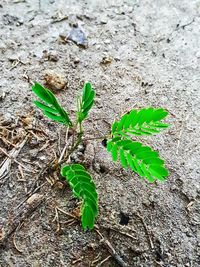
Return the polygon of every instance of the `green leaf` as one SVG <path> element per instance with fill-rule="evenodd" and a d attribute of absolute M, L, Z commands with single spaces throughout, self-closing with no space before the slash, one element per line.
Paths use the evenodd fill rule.
<path fill-rule="evenodd" d="M 120 159 L 122 166 L 122 167 L 126 168 L 128 166 L 127 161 L 124 150 L 122 149 L 120 149 Z"/>
<path fill-rule="evenodd" d="M 161 122 L 156 122 L 154 125 L 155 127 L 160 128 L 167 128 L 171 125 L 168 124 L 160 123 Z"/>
<path fill-rule="evenodd" d="M 53 102 L 53 100 L 50 94 L 49 95 L 49 90 L 48 90 L 43 87 L 39 83 L 35 83 L 32 87 L 32 90 L 40 99 L 49 104 L 52 104 Z"/>
<path fill-rule="evenodd" d="M 85 168 L 80 164 L 74 164 L 70 166 L 71 169 L 77 171 L 81 170 L 85 170 Z"/>
<path fill-rule="evenodd" d="M 69 184 L 71 188 L 74 195 L 78 198 L 82 200 L 81 213 L 81 221 L 83 229 L 93 229 L 96 218 L 98 215 L 98 196 L 95 185 L 90 175 L 81 164 L 73 164 L 62 167 L 61 171 L 61 175 L 65 177 Z"/>
<path fill-rule="evenodd" d="M 92 230 L 94 226 L 94 222 L 93 217 L 94 219 L 94 213 L 91 207 L 92 206 L 85 204 L 87 205 L 84 205 L 81 211 L 82 214 L 81 221 L 83 229 L 87 229 L 88 228 Z"/>
<path fill-rule="evenodd" d="M 126 114 L 122 116 L 120 122 L 118 124 L 117 130 L 120 131 L 123 127 L 125 123 L 128 116 L 126 115 L 128 114 Z"/>
<path fill-rule="evenodd" d="M 129 165 L 134 172 L 137 172 L 137 170 L 134 163 L 132 154 L 131 153 L 127 153 L 127 161 Z"/>
<path fill-rule="evenodd" d="M 85 117 L 87 116 L 89 111 L 93 105 L 94 104 L 93 100 L 85 109 L 83 109 L 82 113 L 83 113 Z"/>
<path fill-rule="evenodd" d="M 32 90 L 43 102 L 44 100 L 45 104 L 38 101 L 34 101 L 34 104 L 43 111 L 44 115 L 45 115 L 49 118 L 54 120 L 55 121 L 65 124 L 70 127 L 72 126 L 72 123 L 66 111 L 60 106 L 53 93 L 49 90 L 43 87 L 38 83 L 36 83 L 32 86 Z"/>
<path fill-rule="evenodd" d="M 169 175 L 168 171 L 165 167 L 155 164 L 151 164 L 149 168 L 149 169 L 154 176 L 158 179 L 161 180 L 165 180 L 164 178 L 168 176 Z"/>
<path fill-rule="evenodd" d="M 54 114 L 47 111 L 44 111 L 44 114 L 49 118 L 56 121 L 63 123 L 65 122 L 64 118 L 62 116 L 58 116 Z"/>
<path fill-rule="evenodd" d="M 90 104 L 93 103 L 94 95 L 95 97 L 95 92 L 92 90 L 89 96 L 85 102 L 84 100 L 83 108 L 82 106 L 83 110 L 87 110 L 85 109 L 89 107 L 88 106 L 92 105 Z"/>
<path fill-rule="evenodd" d="M 40 102 L 36 101 L 34 101 L 34 103 L 36 106 L 44 111 L 50 112 L 56 114 L 59 112 L 53 108 L 50 107 Z"/>
<path fill-rule="evenodd" d="M 85 100 L 86 102 L 89 97 L 92 90 L 93 90 L 91 84 L 88 82 L 87 82 L 84 84 L 83 95 L 82 99 L 85 103 Z"/>
<path fill-rule="evenodd" d="M 157 179 L 163 181 L 169 174 L 167 170 L 164 166 L 164 160 L 160 159 L 158 151 L 154 151 L 150 148 L 152 147 L 144 146 L 139 142 L 136 142 L 129 139 L 127 140 L 116 138 L 112 138 L 114 139 L 109 140 L 107 150 L 111 152 L 113 161 L 120 160 L 122 167 L 126 168 L 128 166 L 135 172 L 139 174 L 141 177 L 145 177 L 149 182 L 153 182 Z"/>
<path fill-rule="evenodd" d="M 149 182 L 153 183 L 155 180 L 152 176 L 148 169 L 147 170 L 147 165 L 143 162 L 141 162 L 140 166 L 142 171 L 144 175 L 148 180 Z"/>
<path fill-rule="evenodd" d="M 165 110 L 161 108 L 160 109 L 154 110 L 154 112 L 152 118 L 153 121 L 159 121 L 165 118 L 168 114 L 169 113 Z"/>
<path fill-rule="evenodd" d="M 116 161 L 118 157 L 118 147 L 117 142 L 112 148 L 112 157 L 113 161 Z"/>
<path fill-rule="evenodd" d="M 112 129 L 111 132 L 114 133 L 118 126 L 118 122 L 115 121 L 112 125 Z"/>
<path fill-rule="evenodd" d="M 149 107 L 151 108 L 144 108 L 138 111 L 136 110 L 132 110 L 132 111 L 128 113 L 123 115 L 119 121 L 115 121 L 112 126 L 112 132 L 113 136 L 120 135 L 126 138 L 130 135 L 140 136 L 143 135 L 150 135 L 158 133 L 163 129 L 168 127 L 170 125 L 159 122 L 167 116 L 168 112 L 161 108 L 155 108 Z"/>
<path fill-rule="evenodd" d="M 88 115 L 89 110 L 91 109 L 94 103 L 95 92 L 92 87 L 90 83 L 88 82 L 84 84 L 83 92 L 82 97 L 80 101 L 80 107 L 78 107 L 77 116 L 77 120 L 80 124 Z"/>

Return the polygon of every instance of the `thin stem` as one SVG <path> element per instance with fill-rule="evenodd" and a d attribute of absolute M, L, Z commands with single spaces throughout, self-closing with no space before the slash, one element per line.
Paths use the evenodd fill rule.
<path fill-rule="evenodd" d="M 65 162 L 69 159 L 70 155 L 72 154 L 82 141 L 83 132 L 79 132 L 81 133 L 78 133 L 78 137 L 76 142 L 75 143 L 69 151 L 67 155 L 58 163 L 61 164 Z"/>
<path fill-rule="evenodd" d="M 68 136 L 69 127 L 67 127 L 67 129 L 65 139 L 65 146 L 61 153 L 60 157 L 58 161 L 58 164 L 61 162 L 64 155 L 66 151 L 68 144 L 67 142 Z"/>

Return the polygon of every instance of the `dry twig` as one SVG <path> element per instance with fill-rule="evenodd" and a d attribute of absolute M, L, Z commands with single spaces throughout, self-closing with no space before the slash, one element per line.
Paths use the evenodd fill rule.
<path fill-rule="evenodd" d="M 8 154 L 1 148 L 0 148 L 2 152 L 4 152 L 8 158 L 4 160 L 2 164 L 1 163 L 0 172 L 0 179 L 6 176 L 9 172 L 9 170 L 11 166 L 12 160 L 16 162 L 24 168 L 26 168 L 23 164 L 19 163 L 16 159 L 19 154 L 21 150 L 24 146 L 28 138 L 28 136 L 26 136 L 24 140 L 20 143 L 16 145 L 17 146 L 13 148 L 9 154 Z"/>
<path fill-rule="evenodd" d="M 100 231 L 98 226 L 96 224 L 94 229 L 101 238 L 101 240 L 100 240 L 102 244 L 104 244 L 107 248 L 109 252 L 118 264 L 122 267 L 126 267 L 128 266 L 123 260 L 117 253 L 112 245 L 108 239 L 106 239 Z M 65 214 L 77 220 L 78 220 L 78 217 L 74 215 L 71 213 L 67 212 L 63 210 L 58 207 L 56 207 L 56 209 Z"/>
<path fill-rule="evenodd" d="M 20 253 L 24 252 L 20 249 L 19 248 L 16 241 L 16 235 L 17 229 L 18 231 L 21 227 L 23 223 L 21 224 L 19 224 L 16 229 L 13 235 L 13 243 L 15 247 L 16 250 Z"/>
<path fill-rule="evenodd" d="M 111 256 L 110 254 L 107 258 L 106 256 L 106 258 L 96 265 L 96 267 L 100 267 L 101 266 L 112 257 Z"/>
<path fill-rule="evenodd" d="M 140 214 L 136 213 L 135 214 L 141 221 L 145 230 L 146 234 L 147 234 L 151 249 L 154 249 L 154 245 L 148 230 L 148 228 L 143 218 Z"/>
<path fill-rule="evenodd" d="M 2 227 L 1 232 L 2 233 L 0 237 L 0 246 L 5 246 L 6 243 L 8 239 L 17 228 L 18 227 L 23 223 L 26 218 L 32 214 L 35 209 L 43 202 L 44 198 L 44 196 L 39 194 L 33 194 L 33 195 L 29 197 L 26 201 L 19 209 L 17 207 L 12 216 L 12 219 L 8 220 L 6 224 Z"/>
<path fill-rule="evenodd" d="M 96 224 L 95 226 L 95 230 L 97 233 L 101 238 L 100 242 L 101 240 L 101 244 L 102 243 L 106 246 L 109 252 L 118 264 L 122 267 L 126 267 L 128 266 L 123 260 L 117 253 L 116 251 L 108 239 L 107 240 L 99 230 L 99 228 Z"/>

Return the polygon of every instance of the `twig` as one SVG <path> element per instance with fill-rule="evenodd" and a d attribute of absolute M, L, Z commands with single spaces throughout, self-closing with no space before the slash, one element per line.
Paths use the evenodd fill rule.
<path fill-rule="evenodd" d="M 0 147 L 0 149 L 8 158 L 12 160 L 16 163 L 21 167 L 25 168 L 26 169 L 25 165 L 24 165 L 11 156 L 5 151 Z M 4 164 L 3 162 L 2 166 Z M 6 160 L 5 159 L 5 161 L 6 161 Z"/>
<path fill-rule="evenodd" d="M 106 239 L 100 231 L 98 225 L 94 225 L 96 226 L 94 228 L 97 233 L 101 238 L 101 243 L 103 243 L 107 248 L 110 253 L 117 263 L 122 267 L 128 267 L 128 266 L 123 260 L 117 253 L 113 247 L 108 239 Z M 78 217 L 77 217 L 74 215 L 61 209 L 58 207 L 56 207 L 56 209 L 72 218 L 77 219 L 75 220 L 79 220 Z"/>
<path fill-rule="evenodd" d="M 137 238 L 126 232 L 122 230 L 121 230 L 119 226 L 117 228 L 113 228 L 115 227 L 111 225 L 101 225 L 102 228 L 109 229 L 114 231 L 125 236 L 129 237 L 134 240 L 137 240 Z M 130 230 L 136 232 L 134 230 L 130 229 Z"/>
<path fill-rule="evenodd" d="M 70 217 L 75 218 L 73 219 L 78 219 L 76 216 L 70 213 L 65 211 L 58 207 L 55 208 L 64 214 L 69 216 Z"/>
<path fill-rule="evenodd" d="M 24 173 L 22 167 L 19 165 L 18 167 L 20 174 L 22 178 L 23 179 L 19 179 L 22 181 L 26 181 Z"/>
<path fill-rule="evenodd" d="M 147 234 L 151 249 L 154 249 L 154 245 L 148 230 L 148 228 L 145 222 L 144 221 L 143 217 L 139 214 L 137 213 L 134 214 L 141 220 L 141 221 L 145 230 L 146 234 Z"/>
<path fill-rule="evenodd" d="M 100 255 L 101 255 L 100 251 L 98 254 L 93 261 L 92 261 L 90 266 L 96 266 L 94 264 L 98 262 L 99 262 L 100 258 L 101 259 Z"/>
<path fill-rule="evenodd" d="M 75 219 L 70 219 L 66 221 L 61 222 L 63 221 L 58 222 L 61 224 L 71 225 L 72 224 L 75 222 Z"/>
<path fill-rule="evenodd" d="M 83 132 L 79 132 L 81 133 L 78 133 L 78 138 L 74 145 L 72 147 L 69 151 L 67 155 L 61 160 L 59 164 L 61 164 L 67 161 L 72 153 L 74 152 L 79 145 L 81 143 L 82 139 Z"/>
<path fill-rule="evenodd" d="M 49 146 L 50 140 L 47 140 L 43 146 L 37 151 L 41 152 L 42 151 Z"/>
<path fill-rule="evenodd" d="M 14 61 L 11 68 L 8 70 L 10 71 L 16 67 L 18 67 L 16 66 L 20 63 L 23 63 L 18 59 Z"/>
<path fill-rule="evenodd" d="M 68 146 L 67 139 L 68 139 L 68 135 L 69 127 L 67 127 L 67 129 L 65 139 L 65 145 L 61 153 L 60 157 L 58 161 L 58 164 L 61 162 L 64 155 Z"/>
<path fill-rule="evenodd" d="M 109 260 L 112 256 L 110 255 L 107 257 L 98 264 L 97 263 L 96 267 L 99 267 L 103 265 L 103 263 L 104 263 Z"/>
<path fill-rule="evenodd" d="M 32 193 L 37 191 L 35 187 L 36 187 L 36 185 L 40 178 L 43 177 L 44 174 L 52 169 L 53 163 L 56 161 L 51 159 L 48 164 L 47 164 L 45 168 L 41 169 L 40 171 L 34 180 L 34 182 L 31 188 L 28 192 L 27 194 L 28 196 L 32 194 Z M 41 188 L 40 187 L 38 188 L 37 186 L 37 189 Z"/>
<path fill-rule="evenodd" d="M 16 229 L 14 234 L 13 235 L 13 243 L 15 247 L 16 250 L 20 253 L 24 252 L 20 249 L 19 248 L 16 242 L 16 231 L 20 229 L 23 223 L 21 224 L 19 224 Z"/>
<path fill-rule="evenodd" d="M 22 76 L 25 80 L 27 80 L 28 83 L 32 85 L 34 85 L 34 83 L 27 74 L 27 72 L 26 70 Z"/>
<path fill-rule="evenodd" d="M 72 262 L 73 265 L 83 260 L 84 258 L 82 255 L 81 257 L 77 259 Z"/>
<path fill-rule="evenodd" d="M 28 198 L 26 202 L 20 207 L 20 209 L 17 208 L 15 211 L 13 217 L 12 215 L 12 220 L 8 220 L 7 223 L 8 224 L 3 225 L 2 229 L 1 230 L 2 234 L 0 237 L 0 246 L 5 246 L 5 243 L 6 245 L 8 239 L 17 228 L 33 211 L 43 202 L 44 198 L 44 196 L 39 194 L 33 194 L 32 196 Z"/>
<path fill-rule="evenodd" d="M 57 208 L 55 208 L 55 216 L 52 222 L 56 221 L 57 225 L 56 232 L 59 232 L 60 231 L 60 227 L 59 216 Z"/>
<path fill-rule="evenodd" d="M 4 137 L 2 136 L 0 136 L 0 138 L 6 145 L 10 145 L 14 147 L 16 147 L 16 145 L 12 143 Z"/>
<path fill-rule="evenodd" d="M 20 143 L 16 145 L 16 147 L 12 149 L 8 157 L 2 164 L 0 170 L 0 179 L 4 177 L 8 174 L 9 170 L 9 169 L 11 166 L 12 160 L 16 161 L 16 159 L 19 154 L 21 150 L 24 146 L 28 138 L 28 135 L 27 135 L 24 140 Z M 23 165 L 18 162 L 17 162 L 18 164 L 23 166 L 24 167 Z M 5 151 L 1 149 L 4 153 L 5 153 Z"/>
<path fill-rule="evenodd" d="M 114 248 L 111 244 L 109 240 L 105 238 L 101 232 L 100 233 L 99 228 L 96 224 L 95 226 L 95 230 L 97 233 L 101 238 L 101 242 L 105 245 L 112 256 L 118 264 L 122 267 L 126 267 L 128 266 L 123 260 L 117 253 Z"/>

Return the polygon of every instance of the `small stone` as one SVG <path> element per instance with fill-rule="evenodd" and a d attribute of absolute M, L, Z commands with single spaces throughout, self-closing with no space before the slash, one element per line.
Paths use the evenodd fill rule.
<path fill-rule="evenodd" d="M 80 61 L 81 60 L 77 57 L 73 60 L 74 64 L 78 64 Z"/>
<path fill-rule="evenodd" d="M 113 59 L 111 56 L 104 56 L 101 61 L 100 63 L 104 65 L 108 65 L 108 64 L 112 63 Z"/>
<path fill-rule="evenodd" d="M 19 60 L 19 56 L 17 54 L 13 54 L 9 56 L 8 59 L 10 62 L 18 61 Z"/>
<path fill-rule="evenodd" d="M 60 11 L 58 11 L 58 12 L 54 14 L 51 18 L 52 18 L 52 23 L 54 23 L 62 21 L 68 19 L 68 16 L 64 14 Z"/>
<path fill-rule="evenodd" d="M 108 21 L 107 18 L 101 18 L 100 23 L 103 24 L 107 24 Z"/>
<path fill-rule="evenodd" d="M 107 39 L 103 42 L 106 44 L 110 44 L 111 43 L 110 39 Z"/>
<path fill-rule="evenodd" d="M 43 58 L 47 59 L 48 61 L 57 62 L 59 60 L 59 56 L 58 56 L 57 52 L 53 51 L 49 51 L 45 50 L 43 52 Z"/>
<path fill-rule="evenodd" d="M 46 160 L 46 156 L 40 156 L 39 158 L 41 161 L 45 161 Z"/>
<path fill-rule="evenodd" d="M 66 42 L 68 40 L 74 41 L 73 42 L 79 46 L 84 47 L 82 48 L 87 48 L 88 46 L 88 42 L 86 36 L 84 32 L 81 28 L 77 27 L 73 27 L 75 28 L 72 28 L 70 32 L 66 38 Z"/>
<path fill-rule="evenodd" d="M 60 74 L 59 74 L 52 70 L 47 70 L 44 75 L 44 79 L 47 86 L 54 91 L 61 90 L 67 87 L 67 81 L 66 77 Z"/>

